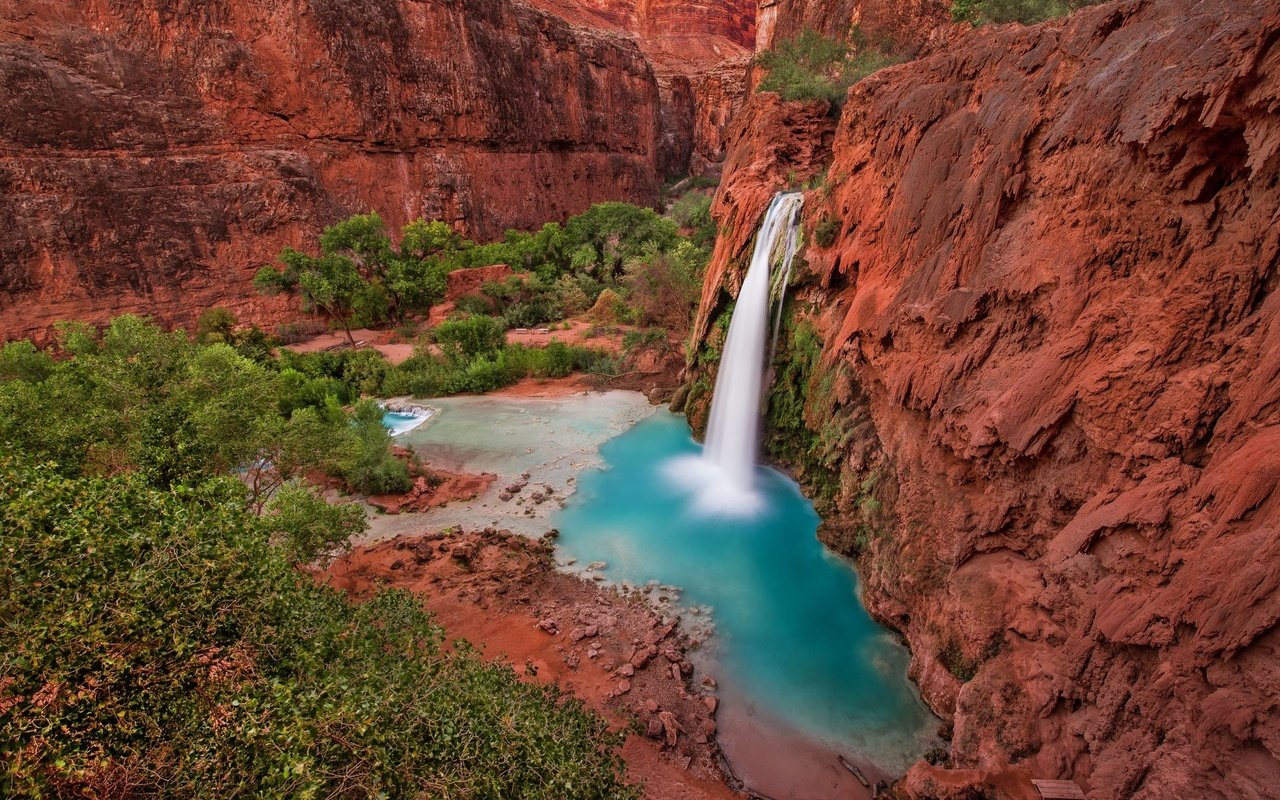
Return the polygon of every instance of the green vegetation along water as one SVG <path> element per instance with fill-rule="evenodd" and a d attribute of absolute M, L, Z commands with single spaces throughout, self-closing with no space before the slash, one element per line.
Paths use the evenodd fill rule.
<path fill-rule="evenodd" d="M 819 518 L 796 484 L 775 469 L 758 468 L 758 484 L 767 508 L 753 517 L 710 517 L 694 512 L 690 488 L 675 484 L 661 469 L 666 462 L 701 452 L 683 417 L 661 411 L 601 447 L 604 468 L 583 473 L 566 508 L 551 520 L 560 530 L 561 554 L 584 564 L 604 560 L 609 580 L 642 585 L 652 580 L 679 587 L 684 607 L 709 607 L 716 634 L 709 642 L 702 666 L 716 676 L 726 702 L 750 703 L 756 725 L 785 725 L 837 752 L 860 756 L 886 772 L 899 773 L 929 747 L 935 720 L 918 698 L 907 678 L 908 654 L 891 633 L 872 620 L 859 601 L 857 576 L 850 563 L 826 550 L 815 536 Z M 732 731 L 724 731 L 726 716 L 722 713 L 722 743 L 733 760 Z"/>

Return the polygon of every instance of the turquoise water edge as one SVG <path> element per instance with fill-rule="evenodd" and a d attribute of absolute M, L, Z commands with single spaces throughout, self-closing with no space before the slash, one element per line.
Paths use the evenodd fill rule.
<path fill-rule="evenodd" d="M 608 581 L 641 585 L 654 581 L 678 587 L 681 607 L 708 607 L 715 634 L 704 648 L 700 665 L 714 671 L 723 692 L 747 698 L 762 714 L 842 752 L 853 751 L 887 773 L 899 774 L 929 747 L 936 720 L 920 701 L 907 677 L 909 654 L 891 633 L 873 621 L 859 600 L 858 577 L 850 562 L 828 551 L 816 538 L 819 517 L 793 480 L 773 469 L 758 466 L 756 476 L 766 509 L 751 517 L 714 517 L 696 512 L 690 491 L 662 470 L 671 460 L 701 453 L 683 417 L 661 411 L 601 446 L 604 467 L 583 472 L 566 507 L 551 520 L 561 532 L 558 544 L 562 557 L 576 559 L 579 566 L 603 560 Z"/>

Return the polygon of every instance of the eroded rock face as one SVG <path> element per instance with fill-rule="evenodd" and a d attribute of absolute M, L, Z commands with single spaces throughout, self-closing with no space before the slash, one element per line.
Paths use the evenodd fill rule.
<path fill-rule="evenodd" d="M 859 37 L 869 44 L 894 50 L 908 56 L 918 56 L 932 51 L 961 32 L 950 25 L 950 1 L 946 0 L 762 0 L 757 19 L 757 50 L 767 49 L 771 44 L 794 37 L 807 27 L 829 38 L 848 38 L 852 29 L 857 29 Z"/>
<path fill-rule="evenodd" d="M 248 279 L 284 245 L 308 243 L 321 226 L 356 211 L 377 210 L 394 225 L 418 216 L 445 219 L 480 239 L 574 213 L 601 199 L 657 200 L 658 82 L 649 61 L 628 35 L 580 27 L 520 3 L 495 0 L 443 2 L 299 0 L 163 2 L 17 0 L 0 14 L 0 338 L 43 333 L 58 318 L 100 319 L 131 309 L 153 314 L 164 322 L 189 325 L 201 309 L 218 302 L 261 322 L 283 313 L 288 306 L 255 298 Z"/>
<path fill-rule="evenodd" d="M 838 126 L 825 186 L 807 197 L 808 268 L 796 290 L 799 314 L 823 340 L 803 417 L 815 435 L 802 474 L 831 465 L 836 488 L 825 536 L 837 548 L 860 551 L 870 607 L 907 634 L 914 652 L 913 673 L 933 707 L 954 719 L 951 774 L 919 766 L 904 788 L 987 786 L 996 794 L 1015 797 L 1027 777 L 1073 777 L 1095 798 L 1265 798 L 1280 781 L 1280 294 L 1280 11 L 1267 0 L 1109 3 L 1043 26 L 981 28 L 938 55 L 876 74 L 855 87 Z M 767 202 L 802 144 L 779 148 L 787 108 L 735 141 L 716 214 L 732 228 L 721 241 L 703 300 L 699 332 L 740 279 L 751 234 Z M 744 116 L 779 104 L 757 96 Z"/>
<path fill-rule="evenodd" d="M 633 37 L 653 65 L 660 89 L 658 168 L 663 176 L 716 174 L 724 156 L 724 135 L 726 126 L 745 98 L 747 72 L 756 38 L 755 22 L 758 0 L 568 0 L 531 0 L 535 5 L 584 26 L 621 31 Z"/>

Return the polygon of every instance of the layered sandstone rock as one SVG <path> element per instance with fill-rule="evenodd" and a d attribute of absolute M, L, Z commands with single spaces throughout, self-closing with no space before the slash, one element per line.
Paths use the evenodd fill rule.
<path fill-rule="evenodd" d="M 1096 7 L 1036 28 L 1005 26 L 974 31 L 944 53 L 876 74 L 855 87 L 839 124 L 825 186 L 807 197 L 808 267 L 795 291 L 797 314 L 817 328 L 825 343 L 805 413 L 823 459 L 835 448 L 838 485 L 827 539 L 844 550 L 861 550 L 868 603 L 911 640 L 914 673 L 931 705 L 954 720 L 950 772 L 917 766 L 906 785 L 918 796 L 964 796 L 966 785 L 1017 798 L 1030 777 L 1074 777 L 1093 798 L 1266 798 L 1280 783 L 1280 255 L 1280 9 L 1266 0 L 1133 0 Z M 809 130 L 786 122 L 805 111 L 758 95 L 744 114 L 758 124 L 735 141 L 716 215 L 731 231 L 720 240 L 700 313 L 700 332 L 739 281 L 753 225 L 788 171 L 805 170 L 812 144 L 778 142 Z M 816 245 L 820 228 L 833 239 L 827 249 Z"/>
<path fill-rule="evenodd" d="M 286 244 L 308 243 L 321 226 L 356 211 L 377 210 L 393 225 L 418 216 L 446 219 L 477 238 L 493 237 L 508 227 L 532 227 L 610 198 L 654 203 L 658 187 L 658 83 L 649 61 L 628 35 L 576 26 L 550 14 L 504 0 L 443 2 L 300 0 L 160 2 L 20 0 L 0 11 L 0 261 L 0 338 L 44 333 L 58 318 L 102 319 L 125 310 L 146 311 L 169 323 L 189 324 L 200 310 L 217 302 L 263 322 L 286 307 L 254 297 L 248 279 Z"/>
<path fill-rule="evenodd" d="M 584 26 L 621 31 L 633 36 L 653 65 L 660 89 L 660 138 L 657 157 L 660 174 L 669 177 L 691 173 L 702 175 L 717 172 L 724 155 L 724 130 L 744 99 L 747 73 L 755 40 L 756 0 L 575 0 L 531 0 L 535 5 Z"/>

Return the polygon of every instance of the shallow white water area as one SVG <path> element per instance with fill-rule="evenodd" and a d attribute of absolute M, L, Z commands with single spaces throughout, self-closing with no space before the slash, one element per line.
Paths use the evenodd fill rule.
<path fill-rule="evenodd" d="M 426 464 L 450 471 L 497 474 L 498 478 L 486 492 L 470 503 L 456 503 L 426 512 L 386 515 L 371 509 L 369 530 L 361 540 L 372 541 L 459 525 L 471 530 L 491 526 L 536 538 L 551 528 L 548 518 L 560 508 L 560 499 L 572 493 L 579 471 L 601 464 L 599 446 L 652 415 L 655 409 L 641 393 L 628 391 L 578 392 L 560 397 L 468 396 L 416 400 L 437 411 L 428 421 L 395 439 L 396 443 L 413 449 Z M 509 500 L 500 499 L 506 487 L 523 482 L 526 486 Z M 541 503 L 532 502 L 535 491 L 551 498 Z"/>

